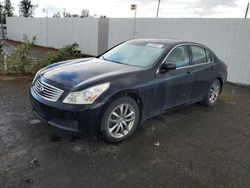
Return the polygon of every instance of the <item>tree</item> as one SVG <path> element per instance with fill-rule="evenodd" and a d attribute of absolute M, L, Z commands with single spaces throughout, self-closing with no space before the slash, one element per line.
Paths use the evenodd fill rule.
<path fill-rule="evenodd" d="M 87 9 L 83 9 L 81 12 L 80 18 L 81 17 L 82 18 L 89 17 L 89 10 Z"/>
<path fill-rule="evenodd" d="M 0 1 L 0 15 L 1 29 L 2 34 L 3 32 L 3 25 L 1 25 L 6 23 L 6 18 L 4 14 L 4 7 Z"/>
<path fill-rule="evenodd" d="M 56 18 L 60 18 L 61 17 L 61 13 L 59 12 L 55 13 L 54 13 L 53 17 Z"/>
<path fill-rule="evenodd" d="M 64 9 L 63 14 L 62 12 L 63 17 L 71 17 L 71 13 L 66 11 L 66 9 Z"/>
<path fill-rule="evenodd" d="M 35 9 L 37 6 L 38 5 L 33 5 L 30 0 L 22 0 L 19 5 L 19 10 L 20 16 L 27 17 L 33 17 Z"/>
<path fill-rule="evenodd" d="M 11 2 L 10 0 L 5 0 L 4 5 L 4 9 L 5 17 L 12 17 L 13 16 L 13 12 L 14 8 L 12 7 Z"/>
<path fill-rule="evenodd" d="M 71 17 L 79 17 L 79 15 L 77 14 L 72 14 Z"/>
<path fill-rule="evenodd" d="M 0 2 L 0 20 L 2 24 L 3 18 L 3 6 Z"/>

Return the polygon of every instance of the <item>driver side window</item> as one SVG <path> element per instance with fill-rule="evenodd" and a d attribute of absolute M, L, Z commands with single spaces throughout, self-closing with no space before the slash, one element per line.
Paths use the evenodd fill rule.
<path fill-rule="evenodd" d="M 180 47 L 176 47 L 169 55 L 165 63 L 169 63 L 176 64 L 176 68 L 183 67 L 190 65 L 188 50 L 187 46 L 178 46 Z"/>

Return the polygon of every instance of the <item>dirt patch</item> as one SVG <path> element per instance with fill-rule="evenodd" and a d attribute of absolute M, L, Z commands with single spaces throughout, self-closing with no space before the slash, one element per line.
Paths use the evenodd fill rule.
<path fill-rule="evenodd" d="M 24 82 L 24 81 L 29 82 L 33 80 L 34 75 L 28 74 L 29 75 L 15 74 L 0 74 L 0 82 L 1 80 L 4 81 L 11 81 L 15 82 L 19 81 Z"/>
<path fill-rule="evenodd" d="M 58 50 L 54 48 L 52 48 L 39 46 L 37 45 L 33 45 L 31 49 L 31 56 L 38 59 L 42 57 L 47 53 L 50 52 L 54 52 Z M 21 42 L 10 40 L 1 40 L 4 41 L 4 50 L 7 51 L 8 54 L 13 52 L 17 46 L 21 45 L 23 43 Z M 86 54 L 81 54 L 81 57 L 94 57 Z"/>
<path fill-rule="evenodd" d="M 31 56 L 36 58 L 40 58 L 46 54 L 46 53 L 51 52 L 57 51 L 57 49 L 44 47 L 41 46 L 33 45 L 31 51 Z M 10 52 L 8 53 L 13 53 L 14 49 L 18 46 L 22 44 L 22 42 L 15 41 L 11 40 L 2 40 L 4 41 L 4 45 L 5 51 Z"/>

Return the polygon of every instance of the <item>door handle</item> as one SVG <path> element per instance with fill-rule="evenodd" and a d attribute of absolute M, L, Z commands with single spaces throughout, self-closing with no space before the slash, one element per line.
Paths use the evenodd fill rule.
<path fill-rule="evenodd" d="M 193 74 L 192 73 L 191 71 L 187 71 L 187 77 L 189 77 Z"/>
<path fill-rule="evenodd" d="M 210 69 L 213 70 L 216 68 L 212 65 L 211 67 L 210 65 Z"/>

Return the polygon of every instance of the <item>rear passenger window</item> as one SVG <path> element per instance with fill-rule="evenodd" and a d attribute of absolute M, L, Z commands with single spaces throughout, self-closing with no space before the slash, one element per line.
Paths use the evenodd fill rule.
<path fill-rule="evenodd" d="M 192 54 L 192 64 L 200 64 L 205 63 L 207 62 L 205 50 L 204 48 L 197 46 L 190 46 Z"/>
<path fill-rule="evenodd" d="M 212 62 L 213 60 L 212 54 L 209 50 L 205 49 L 206 53 L 207 59 L 208 62 Z"/>

